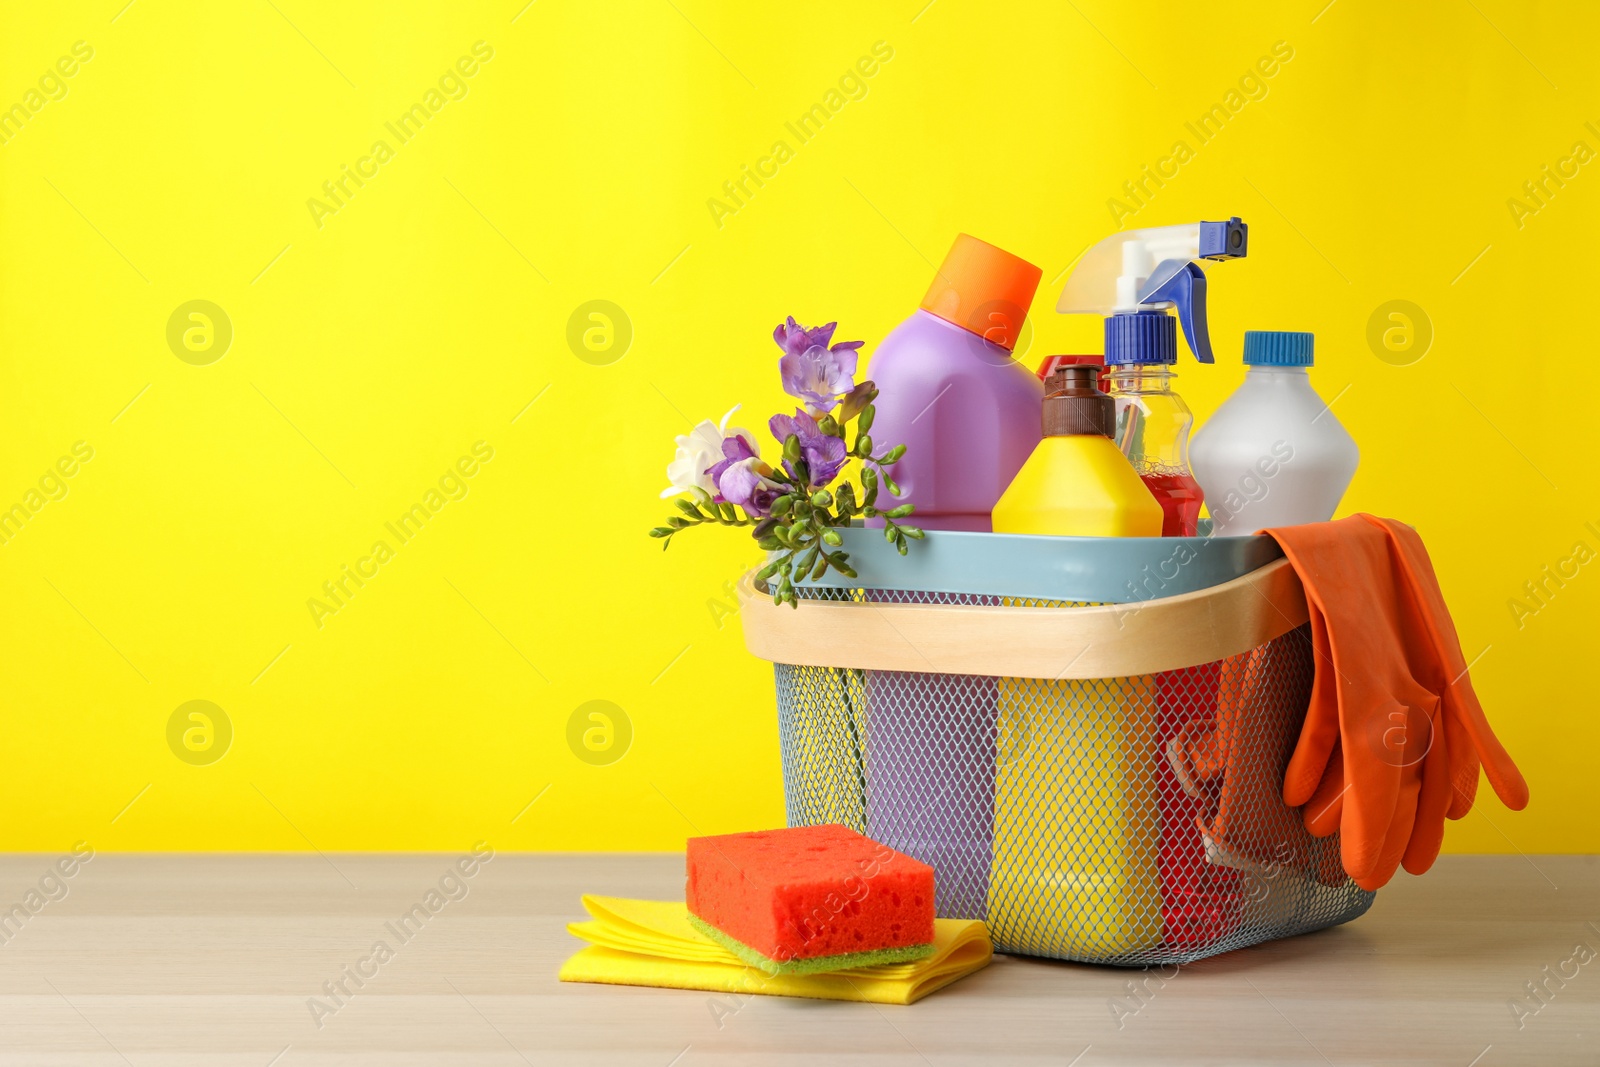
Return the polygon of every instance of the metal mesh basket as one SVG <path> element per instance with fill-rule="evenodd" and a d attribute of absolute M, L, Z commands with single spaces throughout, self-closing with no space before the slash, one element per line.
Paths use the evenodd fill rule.
<path fill-rule="evenodd" d="M 1214 626 L 1194 663 L 1152 661 L 1137 646 L 1178 619 L 1166 601 L 1118 607 L 906 590 L 808 590 L 823 602 L 746 613 L 747 641 L 775 665 L 788 824 L 841 823 L 934 866 L 939 916 L 985 919 L 999 951 L 1124 966 L 1179 963 L 1352 920 L 1368 909 L 1375 895 L 1353 885 L 1340 866 L 1338 837 L 1314 838 L 1280 798 L 1283 773 L 1305 715 L 1313 674 L 1311 646 L 1293 574 L 1280 562 L 1270 582 L 1253 575 L 1218 589 L 1169 598 L 1226 621 L 1229 607 L 1249 607 L 1239 592 L 1254 592 L 1272 611 L 1245 611 L 1238 627 Z M 1040 648 L 1007 655 L 1021 635 L 1031 635 Z M 893 634 L 904 647 L 875 650 Z M 973 669 L 987 654 L 993 671 Z"/>

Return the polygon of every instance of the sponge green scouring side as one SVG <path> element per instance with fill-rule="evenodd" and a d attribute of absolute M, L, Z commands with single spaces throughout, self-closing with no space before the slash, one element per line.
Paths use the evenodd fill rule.
<path fill-rule="evenodd" d="M 803 975 L 914 961 L 932 955 L 935 947 L 932 943 L 782 961 L 776 960 L 717 929 L 691 913 L 688 920 L 698 931 L 735 954 L 742 961 L 771 975 Z"/>

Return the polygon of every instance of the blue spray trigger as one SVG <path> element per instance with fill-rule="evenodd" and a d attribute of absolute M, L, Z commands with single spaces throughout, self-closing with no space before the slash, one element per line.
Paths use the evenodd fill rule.
<path fill-rule="evenodd" d="M 1140 305 L 1171 304 L 1174 308 L 1189 346 L 1199 362 L 1207 364 L 1215 363 L 1210 343 L 1206 307 L 1206 276 L 1199 266 L 1186 259 L 1169 259 L 1159 263 L 1136 298 Z"/>

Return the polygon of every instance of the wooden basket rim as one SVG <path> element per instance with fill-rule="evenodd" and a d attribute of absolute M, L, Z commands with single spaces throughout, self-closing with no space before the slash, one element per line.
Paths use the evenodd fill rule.
<path fill-rule="evenodd" d="M 747 649 L 754 655 L 773 662 L 812 666 L 1058 680 L 1126 677 L 1205 664 L 1254 649 L 1308 621 L 1308 610 L 1301 582 L 1286 559 L 1279 559 L 1231 581 L 1203 590 L 1136 603 L 1075 608 L 938 605 L 802 600 L 798 607 L 778 606 L 755 588 L 753 570 L 739 582 L 742 621 Z"/>

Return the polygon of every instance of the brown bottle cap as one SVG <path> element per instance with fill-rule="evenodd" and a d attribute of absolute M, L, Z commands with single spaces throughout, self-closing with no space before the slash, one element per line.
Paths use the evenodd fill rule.
<path fill-rule="evenodd" d="M 1058 367 L 1047 379 L 1042 418 L 1043 436 L 1054 436 L 1095 434 L 1111 438 L 1115 435 L 1115 405 L 1113 399 L 1098 388 L 1098 378 L 1104 367 L 1096 364 L 1077 364 Z"/>

